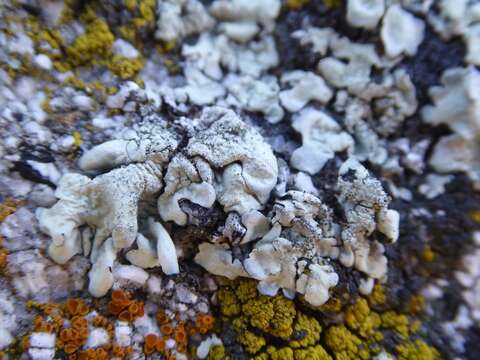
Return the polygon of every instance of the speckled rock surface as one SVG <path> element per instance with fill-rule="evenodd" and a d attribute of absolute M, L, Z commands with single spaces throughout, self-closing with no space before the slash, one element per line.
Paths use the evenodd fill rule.
<path fill-rule="evenodd" d="M 478 359 L 480 335 L 479 271 L 480 267 L 480 112 L 478 67 L 480 63 L 480 5 L 477 1 L 379 0 L 131 0 L 94 2 L 71 0 L 5 0 L 0 5 L 0 359 L 272 359 L 383 359 Z"/>

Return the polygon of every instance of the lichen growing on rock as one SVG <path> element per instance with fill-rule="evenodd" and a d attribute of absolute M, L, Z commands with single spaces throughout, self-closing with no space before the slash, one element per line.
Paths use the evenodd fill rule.
<path fill-rule="evenodd" d="M 477 359 L 480 310 L 478 192 L 478 72 L 473 66 L 480 64 L 479 4 L 474 1 L 280 0 L 146 0 L 96 1 L 4 0 L 0 6 L 0 348 L 1 359 L 205 359 L 435 359 L 440 358 Z"/>
<path fill-rule="evenodd" d="M 375 292 L 367 297 L 360 297 L 348 304 L 337 308 L 334 312 L 337 316 L 335 322 L 331 323 L 322 318 L 319 313 L 304 307 L 303 303 L 290 300 L 281 295 L 270 297 L 261 294 L 255 290 L 255 281 L 245 279 L 228 282 L 219 289 L 217 298 L 221 315 L 218 323 L 223 332 L 218 335 L 225 341 L 224 346 L 234 352 L 235 344 L 240 344 L 251 357 L 257 359 L 333 359 L 337 360 L 352 359 L 364 360 L 373 358 L 383 352 L 392 353 L 412 360 L 419 353 L 425 354 L 436 360 L 436 349 L 417 339 L 412 329 L 422 325 L 418 318 L 419 313 L 401 313 L 388 309 L 380 294 L 384 291 L 382 286 L 377 284 Z M 393 343 L 385 340 L 392 330 L 397 334 Z M 233 330 L 236 340 L 228 339 L 228 332 Z M 373 310 L 380 305 L 385 310 Z M 325 312 L 327 308 L 324 304 L 320 309 Z M 274 324 L 281 324 L 282 332 L 278 327 Z"/>
<path fill-rule="evenodd" d="M 158 199 L 158 212 L 163 221 L 172 221 L 183 227 L 192 221 L 180 206 L 180 200 L 188 200 L 204 208 L 211 208 L 216 200 L 226 213 L 239 213 L 248 233 L 260 225 L 266 229 L 255 238 L 263 237 L 243 263 L 238 265 L 233 276 L 249 276 L 259 280 L 268 293 L 280 288 L 305 294 L 306 301 L 319 306 L 328 300 L 328 289 L 338 283 L 338 277 L 329 263 L 329 258 L 336 259 L 339 255 L 333 228 L 334 221 L 327 218 L 319 219 L 323 213 L 330 217 L 331 212 L 318 198 L 295 192 L 286 193 L 285 200 L 277 200 L 270 221 L 257 211 L 264 208 L 277 181 L 277 161 L 271 149 L 254 129 L 243 122 L 231 111 L 219 108 L 206 108 L 193 126 L 186 118 L 179 120 L 187 137 L 183 138 L 168 122 L 160 120 L 155 123 L 147 121 L 138 127 L 132 140 L 112 140 L 95 147 L 83 155 L 79 161 L 80 167 L 86 171 L 98 171 L 125 165 L 92 179 L 78 174 L 67 174 L 61 180 L 55 195 L 61 200 L 50 209 L 38 209 L 37 214 L 42 230 L 53 237 L 48 253 L 57 262 L 64 263 L 81 251 L 90 256 L 93 266 L 89 273 L 90 282 L 89 289 L 94 296 L 103 296 L 113 284 L 112 266 L 119 250 L 130 247 L 136 240 L 138 249 L 129 252 L 126 257 L 132 264 L 147 268 L 161 265 L 164 272 L 169 274 L 178 272 L 178 265 L 170 264 L 175 258 L 174 244 L 160 223 L 149 219 L 149 231 L 156 239 L 156 249 L 152 248 L 147 238 L 138 232 L 138 203 L 163 190 Z M 349 160 L 341 167 L 338 183 L 340 194 L 338 200 L 343 204 L 350 223 L 342 233 L 344 244 L 340 249 L 340 262 L 346 266 L 354 266 L 374 279 L 386 275 L 386 258 L 382 255 L 383 247 L 378 241 L 370 245 L 366 238 L 376 227 L 394 242 L 398 236 L 398 214 L 393 210 L 387 210 L 388 199 L 379 185 L 357 161 Z M 231 264 L 216 261 L 216 256 L 225 256 L 214 247 L 205 243 L 197 257 L 197 262 L 215 274 L 228 275 Z M 289 238 L 278 238 L 283 227 L 297 233 L 303 240 L 296 244 Z M 78 230 L 84 224 L 97 231 L 93 240 Z M 357 204 L 364 206 L 360 215 Z M 243 237 L 242 242 L 256 240 Z M 178 148 L 181 143 L 186 144 L 185 148 Z M 271 271 L 272 266 L 282 271 Z"/>

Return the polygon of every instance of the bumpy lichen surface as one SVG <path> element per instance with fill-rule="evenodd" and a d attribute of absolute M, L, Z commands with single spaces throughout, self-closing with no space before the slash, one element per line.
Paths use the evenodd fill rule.
<path fill-rule="evenodd" d="M 476 360 L 480 351 L 480 265 L 479 165 L 480 99 L 478 95 L 480 55 L 479 5 L 476 1 L 324 0 L 212 0 L 31 1 L 3 0 L 0 5 L 0 337 L 0 359 L 226 359 L 335 359 Z"/>
<path fill-rule="evenodd" d="M 255 282 L 250 280 L 241 280 L 228 283 L 218 290 L 218 299 L 221 315 L 219 327 L 224 332 L 219 334 L 234 353 L 235 344 L 239 344 L 255 359 L 333 359 L 339 360 L 352 359 L 371 359 L 383 352 L 407 359 L 420 359 L 423 355 L 427 359 L 440 359 L 440 355 L 435 348 L 430 346 L 417 335 L 421 324 L 418 312 L 402 313 L 390 310 L 383 295 L 383 288 L 378 285 L 370 296 L 353 299 L 346 305 L 338 307 L 332 306 L 334 299 L 314 311 L 303 304 L 288 299 L 281 295 L 267 297 L 258 293 L 255 289 Z M 336 314 L 336 319 L 333 323 L 325 322 L 321 314 Z M 235 332 L 235 339 L 226 341 L 229 328 Z M 385 336 L 391 337 L 393 331 L 395 341 L 386 340 Z M 283 330 L 279 331 L 273 324 L 280 324 Z M 217 351 L 213 347 L 211 357 Z"/>
<path fill-rule="evenodd" d="M 32 358 L 40 354 L 41 349 L 37 348 L 36 338 L 43 336 L 51 336 L 54 340 L 54 349 L 50 350 L 70 360 L 83 359 L 128 359 L 132 354 L 133 348 L 130 342 L 126 346 L 124 337 L 120 336 L 120 328 L 126 328 L 130 331 L 135 320 L 144 316 L 144 303 L 140 300 L 134 299 L 130 293 L 115 289 L 110 295 L 110 299 L 105 308 L 88 299 L 88 304 L 85 300 L 78 298 L 71 298 L 62 303 L 38 303 L 31 301 L 27 304 L 29 310 L 35 315 L 33 323 L 28 326 L 28 333 L 17 343 L 6 351 L 9 356 L 19 356 L 22 352 L 29 353 Z M 211 330 L 214 324 L 214 320 L 211 314 L 204 314 L 198 317 L 197 321 L 185 323 L 166 316 L 163 310 L 159 309 L 157 313 L 157 319 L 161 334 L 146 334 L 142 340 L 144 355 L 150 355 L 154 353 L 161 354 L 167 358 L 174 358 L 176 353 L 189 353 L 189 337 L 198 334 L 204 334 Z M 175 340 L 175 346 L 166 347 L 166 342 Z M 100 344 L 93 348 L 88 346 L 91 342 Z M 104 336 L 105 340 L 100 339 Z"/>

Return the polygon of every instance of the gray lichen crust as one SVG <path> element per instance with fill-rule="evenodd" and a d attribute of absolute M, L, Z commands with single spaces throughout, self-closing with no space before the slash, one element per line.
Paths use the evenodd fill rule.
<path fill-rule="evenodd" d="M 53 238 L 48 253 L 57 263 L 65 263 L 78 253 L 90 254 L 91 265 L 89 291 L 95 296 L 102 296 L 110 289 L 114 280 L 111 270 L 119 251 L 130 249 L 125 256 L 132 264 L 145 268 L 160 266 L 166 274 L 179 272 L 173 241 L 161 223 L 150 217 L 147 234 L 139 234 L 138 217 L 139 202 L 158 196 L 158 214 L 163 222 L 172 221 L 183 227 L 193 221 L 179 204 L 186 200 L 208 210 L 217 202 L 228 216 L 222 236 L 215 244 L 202 244 L 195 260 L 212 273 L 229 277 L 245 276 L 260 280 L 259 289 L 274 294 L 278 289 L 305 294 L 306 300 L 318 306 L 328 299 L 328 289 L 338 283 L 338 277 L 329 262 L 340 257 L 340 262 L 346 266 L 354 266 L 369 277 L 380 278 L 386 274 L 386 262 L 381 244 L 367 239 L 376 226 L 393 240 L 398 236 L 398 220 L 385 222 L 392 210 L 387 210 L 388 200 L 379 182 L 369 176 L 367 170 L 354 160 L 347 161 L 340 170 L 338 200 L 344 207 L 349 224 L 342 230 L 332 217 L 332 211 L 316 196 L 292 190 L 275 199 L 272 211 L 266 216 L 259 212 L 264 209 L 278 180 L 277 160 L 270 147 L 253 127 L 246 124 L 232 110 L 217 107 L 204 109 L 197 119 L 180 118 L 173 127 L 162 121 L 157 124 L 147 121 L 136 128 L 130 139 L 112 140 L 96 146 L 82 156 L 79 162 L 81 168 L 88 171 L 111 170 L 92 179 L 80 174 L 66 174 L 60 181 L 56 194 L 58 201 L 51 209 L 39 209 L 37 213 L 41 229 Z M 251 252 L 243 261 L 235 260 L 226 243 L 235 246 L 256 240 Z M 326 118 L 333 130 L 339 132 L 333 120 Z M 241 234 L 239 244 L 234 234 Z M 349 144 L 354 142 L 345 134 Z"/>

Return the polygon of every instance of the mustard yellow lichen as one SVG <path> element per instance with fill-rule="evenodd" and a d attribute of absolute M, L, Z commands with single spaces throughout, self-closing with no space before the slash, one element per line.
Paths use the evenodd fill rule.
<path fill-rule="evenodd" d="M 318 309 L 323 312 L 327 312 L 336 313 L 342 310 L 342 303 L 340 299 L 336 297 L 331 297 L 325 304 L 321 305 Z"/>
<path fill-rule="evenodd" d="M 415 295 L 410 298 L 408 306 L 408 312 L 413 315 L 417 315 L 422 313 L 424 309 L 425 305 L 425 298 L 421 295 Z"/>
<path fill-rule="evenodd" d="M 270 322 L 274 315 L 273 303 L 271 302 L 269 297 L 263 295 L 256 298 L 252 299 L 246 303 L 242 306 L 242 310 L 243 314 L 247 317 L 251 325 L 267 333 L 270 327 Z"/>
<path fill-rule="evenodd" d="M 72 44 L 72 45 L 66 48 L 66 52 L 69 57 L 69 62 L 76 66 L 91 63 L 99 58 L 106 57 L 110 52 L 114 41 L 114 37 L 108 25 L 104 20 L 97 18 L 87 25 L 85 33 L 77 37 Z"/>
<path fill-rule="evenodd" d="M 470 214 L 471 219 L 476 222 L 480 223 L 480 210 L 475 210 L 477 211 L 472 211 Z"/>
<path fill-rule="evenodd" d="M 294 356 L 293 351 L 291 348 L 286 347 L 278 349 L 274 347 L 269 347 L 266 352 L 267 352 L 271 360 L 294 360 Z"/>
<path fill-rule="evenodd" d="M 343 0 L 324 0 L 325 7 L 328 9 L 337 8 L 341 7 L 342 3 Z"/>
<path fill-rule="evenodd" d="M 142 58 L 129 59 L 118 55 L 114 55 L 108 65 L 109 70 L 123 80 L 131 79 L 137 75 L 139 71 L 143 68 L 144 62 Z"/>
<path fill-rule="evenodd" d="M 294 327 L 294 337 L 298 337 L 300 339 L 291 341 L 289 345 L 293 348 L 305 347 L 315 345 L 319 340 L 322 329 L 319 323 L 315 318 L 309 317 L 299 312 L 297 315 Z"/>
<path fill-rule="evenodd" d="M 248 301 L 242 306 L 242 311 L 252 326 L 261 330 L 274 336 L 285 338 L 291 335 L 293 330 L 292 325 L 296 314 L 295 307 L 292 301 L 285 298 L 279 295 L 272 298 L 272 297 L 261 295 Z"/>
<path fill-rule="evenodd" d="M 393 311 L 388 311 L 381 314 L 382 327 L 386 328 L 390 328 L 394 330 L 404 338 L 407 338 L 409 335 L 409 321 L 407 316 L 403 314 L 399 314 Z"/>
<path fill-rule="evenodd" d="M 367 300 L 363 298 L 359 298 L 356 303 L 348 306 L 345 311 L 345 321 L 347 326 L 358 335 L 365 339 L 372 339 L 372 336 L 376 341 L 382 340 L 383 337 L 381 333 L 377 331 L 381 324 L 381 320 L 380 315 L 370 310 Z"/>
<path fill-rule="evenodd" d="M 72 135 L 74 139 L 74 144 L 77 148 L 78 147 L 82 144 L 83 141 L 80 132 L 76 131 L 74 131 Z"/>
<path fill-rule="evenodd" d="M 217 298 L 219 302 L 221 312 L 224 316 L 229 317 L 236 316 L 240 313 L 241 309 L 241 305 L 238 300 L 234 292 L 229 288 L 225 287 L 218 290 L 217 294 Z"/>
<path fill-rule="evenodd" d="M 225 351 L 225 349 L 223 345 L 218 345 L 211 348 L 208 355 L 207 360 L 229 360 L 230 358 L 230 356 L 226 356 Z"/>
<path fill-rule="evenodd" d="M 252 332 L 247 330 L 243 332 L 239 335 L 238 340 L 244 347 L 244 348 L 248 353 L 253 354 L 257 353 L 266 343 L 265 339 L 263 337 L 256 335 Z"/>
<path fill-rule="evenodd" d="M 360 297 L 352 303 L 343 307 L 340 300 L 330 303 L 327 308 L 317 309 L 319 317 L 312 315 L 316 310 L 310 309 L 311 313 L 298 310 L 294 302 L 280 295 L 270 297 L 259 294 L 256 288 L 256 282 L 251 280 L 239 280 L 220 288 L 218 295 L 219 305 L 225 321 L 230 324 L 236 334 L 237 341 L 254 360 L 271 360 L 275 359 L 298 360 L 310 359 L 315 360 L 368 360 L 382 351 L 391 350 L 384 348 L 382 341 L 384 337 L 381 329 L 390 329 L 396 331 L 402 338 L 397 338 L 401 345 L 397 347 L 404 360 L 417 359 L 412 357 L 416 354 L 428 356 L 436 354 L 436 350 L 422 343 L 412 342 L 410 336 L 421 327 L 421 322 L 414 317 L 423 311 L 424 298 L 420 296 L 412 296 L 406 307 L 408 312 L 402 313 L 391 310 L 382 310 L 389 308 L 384 287 L 378 284 L 374 288 L 371 295 L 367 297 Z M 325 311 L 339 310 L 335 318 L 338 322 L 334 325 L 326 326 L 320 323 Z M 436 358 L 426 358 L 432 360 Z"/>
<path fill-rule="evenodd" d="M 436 349 L 428 345 L 424 342 L 420 340 L 416 340 L 415 342 L 410 342 L 405 344 L 401 344 L 396 347 L 397 355 L 397 360 L 438 360 L 442 358 Z"/>
<path fill-rule="evenodd" d="M 255 280 L 249 279 L 245 279 L 239 282 L 238 282 L 236 287 L 235 288 L 235 294 L 239 301 L 243 303 L 247 302 L 249 300 L 254 298 L 258 296 L 257 287 L 257 283 Z"/>
<path fill-rule="evenodd" d="M 331 357 L 321 345 L 317 345 L 315 346 L 310 347 L 303 349 L 296 349 L 294 352 L 294 359 L 297 360 L 329 360 L 333 359 Z"/>
<path fill-rule="evenodd" d="M 426 245 L 422 253 L 422 260 L 426 262 L 433 262 L 435 258 L 435 254 L 429 245 Z"/>
<path fill-rule="evenodd" d="M 264 353 L 261 353 L 253 357 L 252 356 L 252 360 L 269 360 L 270 357 L 269 356 L 267 352 L 262 352 Z"/>
<path fill-rule="evenodd" d="M 356 336 L 352 333 L 343 325 L 336 326 L 332 326 L 327 329 L 325 337 L 325 342 L 327 346 L 334 355 L 336 360 L 345 360 L 349 359 L 354 360 L 360 359 L 361 360 L 366 360 L 370 358 L 370 353 L 365 344 Z"/>
<path fill-rule="evenodd" d="M 374 306 L 375 305 L 381 305 L 385 304 L 386 300 L 386 296 L 384 287 L 381 285 L 377 283 L 374 287 L 372 292 L 369 296 L 368 298 L 370 305 Z"/>
<path fill-rule="evenodd" d="M 310 0 L 287 0 L 286 2 L 286 6 L 290 9 L 294 10 L 302 8 L 310 2 Z"/>

